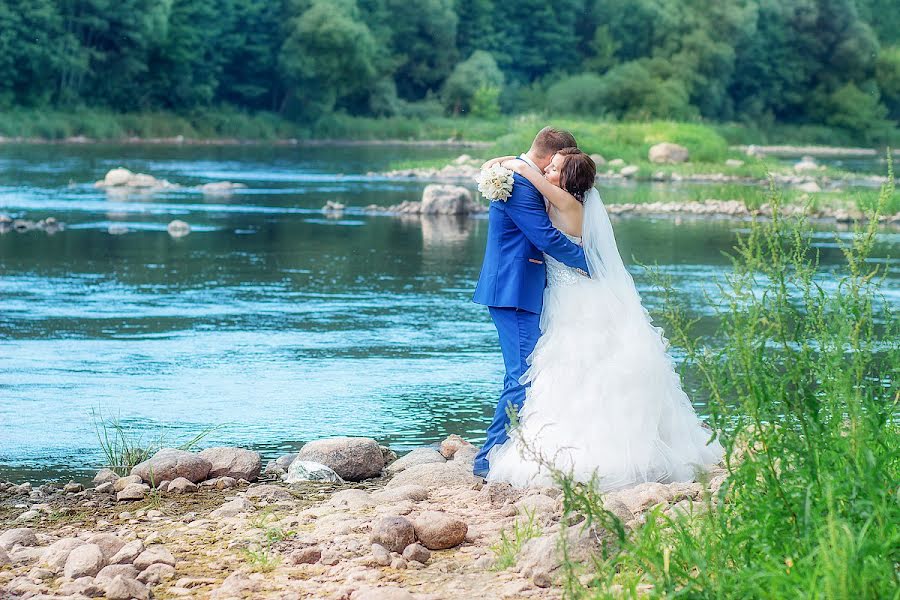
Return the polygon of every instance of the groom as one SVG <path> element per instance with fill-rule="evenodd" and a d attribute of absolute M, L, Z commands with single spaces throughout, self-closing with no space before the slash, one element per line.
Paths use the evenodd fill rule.
<path fill-rule="evenodd" d="M 514 185 L 509 200 L 491 202 L 487 242 L 482 269 L 473 300 L 487 306 L 498 333 L 506 370 L 504 385 L 492 422 L 487 430 L 487 440 L 476 457 L 473 470 L 475 475 L 485 477 L 489 471 L 488 453 L 493 447 L 506 441 L 509 422 L 507 409 L 511 404 L 517 412 L 525 401 L 525 386 L 518 381 L 527 369 L 526 359 L 531 354 L 540 335 L 539 323 L 546 277 L 543 252 L 568 266 L 579 268 L 587 272 L 588 268 L 582 248 L 570 241 L 551 224 L 542 195 L 526 178 L 514 173 Z M 547 167 L 555 153 L 564 148 L 578 146 L 570 132 L 545 127 L 536 136 L 529 151 L 519 158 L 540 172 Z"/>

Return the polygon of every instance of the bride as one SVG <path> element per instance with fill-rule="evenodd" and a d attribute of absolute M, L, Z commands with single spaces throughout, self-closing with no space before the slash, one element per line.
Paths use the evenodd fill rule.
<path fill-rule="evenodd" d="M 575 147 L 559 151 L 542 174 L 533 167 L 510 156 L 491 160 L 484 167 L 499 163 L 529 179 L 546 198 L 552 224 L 574 242 L 582 241 L 591 274 L 590 278 L 546 255 L 547 283 L 540 323 L 541 334 L 521 382 L 528 385 L 526 400 L 508 440 L 490 450 L 487 481 L 505 481 L 519 487 L 553 484 L 548 464 L 586 483 L 596 476 L 601 491 L 610 491 L 649 481 L 666 482 L 694 480 L 697 469 L 719 462 L 724 451 L 700 422 L 680 384 L 661 329 L 654 327 L 617 249 L 610 220 L 594 184 L 595 167 L 591 158 Z"/>

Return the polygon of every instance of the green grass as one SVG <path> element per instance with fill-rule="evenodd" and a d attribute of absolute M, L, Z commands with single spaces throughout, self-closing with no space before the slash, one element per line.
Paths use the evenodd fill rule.
<path fill-rule="evenodd" d="M 821 268 L 806 220 L 780 216 L 781 197 L 773 190 L 768 201 L 776 209 L 773 219 L 754 223 L 734 248 L 732 272 L 719 283 L 722 301 L 712 306 L 721 325 L 716 333 L 699 335 L 668 281 L 660 275 L 654 276 L 666 299 L 662 319 L 668 340 L 686 354 L 685 367 L 699 387 L 687 392 L 707 396 L 712 427 L 726 450 L 728 479 L 715 496 L 705 498 L 707 511 L 668 517 L 658 510 L 647 514 L 646 523 L 628 535 L 616 516 L 603 509 L 602 497 L 591 484 L 581 484 L 558 472 L 566 521 L 579 520 L 615 531 L 619 546 L 592 565 L 565 563 L 563 573 L 566 598 L 778 598 L 900 598 L 900 505 L 896 494 L 900 473 L 900 427 L 896 421 L 900 398 L 900 327 L 880 289 L 885 267 L 869 261 L 878 231 L 874 218 L 865 226 L 857 226 L 852 241 L 843 243 L 844 263 L 841 276 Z M 883 188 L 870 216 L 875 218 L 894 195 L 891 183 Z M 587 566 L 592 574 L 590 585 L 579 578 Z"/>
<path fill-rule="evenodd" d="M 518 554 L 527 541 L 539 537 L 542 533 L 541 527 L 537 522 L 535 513 L 526 511 L 526 520 L 515 519 L 513 529 L 508 535 L 506 531 L 501 531 L 500 540 L 489 548 L 495 555 L 495 561 L 493 569 L 498 571 L 506 569 L 514 565 Z"/>
<path fill-rule="evenodd" d="M 91 413 L 95 430 L 105 461 L 104 466 L 121 475 L 127 475 L 134 466 L 148 459 L 161 449 L 166 446 L 165 436 L 161 435 L 151 441 L 145 441 L 143 433 L 137 432 L 123 423 L 119 417 L 112 418 L 106 417 L 98 410 L 92 408 Z M 219 426 L 212 426 L 200 432 L 190 439 L 176 446 L 180 450 L 191 450 L 206 437 L 216 430 Z"/>

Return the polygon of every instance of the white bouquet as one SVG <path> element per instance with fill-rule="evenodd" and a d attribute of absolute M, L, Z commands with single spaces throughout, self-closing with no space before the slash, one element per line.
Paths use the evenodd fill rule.
<path fill-rule="evenodd" d="M 482 169 L 475 179 L 478 185 L 479 192 L 487 199 L 493 201 L 505 201 L 511 196 L 514 180 L 512 171 L 504 167 L 500 163 L 496 163 L 488 168 Z"/>

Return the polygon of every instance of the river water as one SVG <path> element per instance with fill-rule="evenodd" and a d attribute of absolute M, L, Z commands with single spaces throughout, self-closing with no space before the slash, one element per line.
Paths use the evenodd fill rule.
<path fill-rule="evenodd" d="M 67 228 L 51 236 L 41 231 L 0 235 L 0 479 L 31 480 L 82 478 L 96 470 L 103 460 L 95 429 L 96 415 L 115 419 L 144 442 L 182 443 L 208 427 L 217 428 L 201 443 L 252 446 L 269 458 L 316 438 L 338 435 L 371 436 L 400 450 L 438 441 L 452 432 L 480 441 L 503 377 L 496 334 L 485 309 L 469 301 L 481 263 L 487 224 L 484 218 L 423 219 L 364 215 L 361 207 L 419 199 L 424 183 L 390 181 L 365 174 L 409 158 L 452 158 L 460 150 L 440 147 L 217 147 L 0 145 L 0 213 L 32 219 L 56 216 Z M 746 224 L 739 221 L 630 218 L 615 221 L 616 235 L 626 263 L 658 264 L 698 316 L 708 315 L 706 293 L 715 296 L 715 280 L 729 269 L 725 252 Z M 92 184 L 118 165 L 188 186 L 226 179 L 248 185 L 231 196 L 210 197 L 188 187 L 154 195 L 110 196 Z M 900 278 L 889 255 L 900 247 L 900 235 L 885 231 L 876 252 L 895 269 L 885 284 L 889 301 L 900 303 Z M 832 232 L 822 231 L 819 239 L 825 264 L 837 269 L 840 254 Z M 633 272 L 651 313 L 661 300 L 638 267 Z M 167 235 L 166 224 L 175 218 L 191 223 L 192 234 L 177 239 Z M 330 218 L 319 209 L 331 199 L 349 207 L 341 217 Z M 620 201 L 647 190 L 620 187 L 603 194 Z M 669 193 L 655 187 L 653 197 Z"/>

